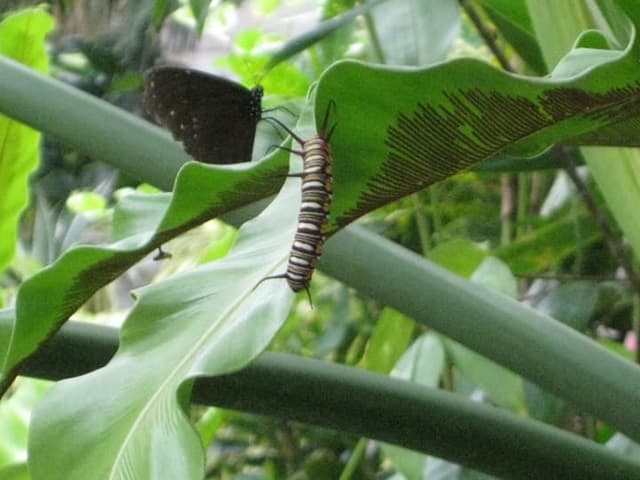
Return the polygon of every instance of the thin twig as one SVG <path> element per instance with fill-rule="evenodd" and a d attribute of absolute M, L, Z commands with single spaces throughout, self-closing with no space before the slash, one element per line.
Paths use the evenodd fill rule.
<path fill-rule="evenodd" d="M 468 0 L 460 0 L 459 2 L 462 8 L 481 36 L 488 47 L 496 58 L 498 62 L 504 70 L 511 72 L 515 72 L 515 70 L 502 50 L 496 43 L 494 33 L 489 29 L 487 27 L 474 7 L 470 4 Z"/>
<path fill-rule="evenodd" d="M 503 173 L 501 177 L 502 198 L 501 213 L 502 224 L 501 229 L 501 245 L 508 245 L 514 237 L 515 230 L 513 223 L 516 213 L 516 204 L 517 191 L 522 185 L 516 185 L 513 174 Z M 510 72 L 516 72 L 505 54 L 496 42 L 496 36 L 487 26 L 476 9 L 472 6 L 468 0 L 460 0 L 459 3 L 485 43 L 503 69 Z"/>
<path fill-rule="evenodd" d="M 640 277 L 635 270 L 629 253 L 611 227 L 608 219 L 604 212 L 597 204 L 587 186 L 577 172 L 576 164 L 572 157 L 568 154 L 564 148 L 558 148 L 557 152 L 561 162 L 574 185 L 583 202 L 601 231 L 606 242 L 614 257 L 624 271 L 636 295 L 640 295 Z"/>

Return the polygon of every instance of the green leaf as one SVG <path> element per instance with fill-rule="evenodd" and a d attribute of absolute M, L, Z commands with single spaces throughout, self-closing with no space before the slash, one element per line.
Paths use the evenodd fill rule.
<path fill-rule="evenodd" d="M 59 383 L 39 405 L 34 414 L 30 446 L 30 467 L 34 478 L 65 479 L 107 479 L 130 475 L 134 478 L 159 478 L 152 472 L 162 472 L 162 478 L 202 478 L 203 458 L 199 439 L 185 416 L 192 380 L 195 376 L 223 374 L 241 368 L 265 348 L 285 320 L 292 301 L 292 293 L 284 278 L 257 284 L 263 277 L 284 272 L 290 244 L 296 225 L 297 211 L 286 207 L 300 202 L 300 180 L 293 177 L 266 211 L 241 228 L 238 241 L 230 254 L 221 260 L 145 288 L 139 292 L 138 301 L 122 329 L 119 352 L 106 367 L 83 377 Z M 86 445 L 101 446 L 92 454 L 87 452 Z M 163 223 L 167 224 L 171 216 L 167 215 Z M 103 414 L 107 409 L 110 413 L 107 419 Z M 294 168 L 299 168 L 296 156 Z"/>
<path fill-rule="evenodd" d="M 28 465 L 26 461 L 25 462 L 14 464 L 10 466 L 0 469 L 0 480 L 30 480 L 31 478 L 29 474 Z"/>
<path fill-rule="evenodd" d="M 141 289 L 136 304 L 122 328 L 119 351 L 107 366 L 88 375 L 58 383 L 35 410 L 30 441 L 30 467 L 34 478 L 63 479 L 107 479 L 128 476 L 135 478 L 161 478 L 202 478 L 204 461 L 201 441 L 186 417 L 193 378 L 198 376 L 219 375 L 240 369 L 263 351 L 286 319 L 294 295 L 284 279 L 260 280 L 285 271 L 289 250 L 297 225 L 297 211 L 287 207 L 300 203 L 300 178 L 293 177 L 288 179 L 276 199 L 264 212 L 241 228 L 238 240 L 231 253 L 223 259 Z M 183 169 L 177 182 L 175 197 L 158 230 L 174 231 L 193 220 L 194 209 L 210 208 L 212 185 L 220 186 L 220 192 L 229 191 L 229 185 L 204 180 L 202 165 L 190 164 Z M 42 299 L 32 293 L 21 301 L 43 312 Z M 292 171 L 300 171 L 301 159 L 292 154 Z M 93 454 L 87 454 L 86 445 L 101 445 Z M 192 194 L 200 196 L 202 201 L 194 201 Z M 204 183 L 196 187 L 188 181 Z M 117 400 L 103 391 L 113 392 Z M 301 128 L 307 135 L 309 127 Z"/>
<path fill-rule="evenodd" d="M 561 59 L 550 74 L 548 78 L 566 78 L 584 73 L 595 65 L 618 60 L 624 52 L 606 49 L 606 40 L 599 31 L 584 31 L 576 40 L 574 47 L 570 50 L 568 54 Z"/>
<path fill-rule="evenodd" d="M 615 135 L 613 125 L 625 121 L 634 111 L 635 99 L 640 93 L 636 51 L 632 48 L 617 54 L 618 59 L 596 65 L 576 77 L 547 79 L 529 78 L 502 72 L 481 61 L 466 59 L 456 60 L 421 70 L 411 70 L 369 65 L 351 61 L 339 62 L 325 72 L 318 84 L 316 102 L 316 124 L 321 127 L 328 104 L 337 105 L 330 125 L 337 124 L 331 142 L 334 161 L 335 199 L 332 209 L 332 230 L 345 225 L 362 215 L 390 201 L 422 189 L 500 153 L 525 156 L 539 154 L 555 142 L 601 142 L 605 139 L 635 146 L 639 137 L 624 129 L 624 135 Z M 393 92 L 393 96 L 381 96 L 378 92 Z M 635 128 L 633 122 L 627 121 L 626 128 Z"/>
<path fill-rule="evenodd" d="M 72 192 L 66 201 L 66 205 L 68 209 L 77 214 L 80 213 L 103 213 L 107 205 L 105 197 L 95 192 Z"/>
<path fill-rule="evenodd" d="M 415 324 L 411 319 L 390 308 L 385 308 L 379 318 L 373 333 L 370 339 L 362 361 L 362 367 L 370 371 L 381 373 L 389 373 L 409 344 Z"/>
<path fill-rule="evenodd" d="M 171 9 L 174 5 L 174 0 L 154 0 L 153 7 L 150 16 L 151 22 L 156 29 L 160 29 L 161 26 L 165 19 L 169 14 Z"/>
<path fill-rule="evenodd" d="M 640 155 L 636 149 L 608 149 L 592 147 L 584 150 L 585 154 L 585 160 L 596 183 L 606 200 L 607 205 L 624 234 L 636 258 L 640 260 L 640 219 L 635 208 L 640 202 Z"/>
<path fill-rule="evenodd" d="M 596 21 L 598 28 L 606 32 L 611 43 L 618 48 L 628 43 L 633 34 L 633 27 L 625 13 L 620 7 L 616 0 L 597 0 L 597 9 L 592 4 L 592 9 L 596 9 L 594 15 L 596 17 L 601 17 L 603 22 Z M 629 12 L 629 15 L 633 16 L 633 12 Z"/>
<path fill-rule="evenodd" d="M 502 293 L 512 298 L 517 298 L 518 290 L 517 282 L 508 266 L 503 262 L 495 257 L 487 256 L 470 277 L 471 281 L 478 283 L 486 287 Z"/>
<path fill-rule="evenodd" d="M 289 41 L 283 47 L 273 54 L 266 67 L 266 70 L 270 70 L 282 62 L 289 59 L 335 32 L 337 30 L 351 23 L 359 16 L 367 12 L 372 8 L 387 0 L 373 0 L 357 7 L 341 15 L 322 22 L 313 28 Z"/>
<path fill-rule="evenodd" d="M 463 277 L 468 278 L 481 264 L 487 255 L 487 252 L 470 240 L 460 238 L 440 243 L 429 252 L 428 258 L 433 262 Z"/>
<path fill-rule="evenodd" d="M 415 383 L 431 387 L 437 387 L 444 365 L 445 360 L 443 347 L 437 335 L 430 334 L 419 337 L 404 354 L 397 363 L 391 372 L 391 376 Z"/>
<path fill-rule="evenodd" d="M 515 275 L 535 275 L 557 265 L 571 255 L 600 238 L 600 232 L 589 215 L 581 214 L 577 217 L 570 212 L 518 238 L 515 242 L 497 249 L 493 252 L 496 256 L 506 262 Z"/>
<path fill-rule="evenodd" d="M 588 281 L 577 281 L 563 284 L 558 287 L 553 289 L 549 294 L 536 303 L 536 308 L 542 312 L 581 332 L 587 331 L 593 318 L 598 311 L 602 290 L 597 283 Z"/>
<path fill-rule="evenodd" d="M 568 52 L 578 36 L 582 31 L 590 28 L 586 20 L 590 15 L 589 9 L 582 0 L 569 0 L 562 2 L 554 2 L 554 0 L 524 0 L 531 20 L 532 28 L 536 35 L 538 44 L 547 67 L 549 71 Z M 579 28 L 575 28 L 576 24 L 580 24 Z"/>
<path fill-rule="evenodd" d="M 161 222 L 169 207 L 173 198 L 173 194 L 164 192 L 146 193 L 132 191 L 121 195 L 114 214 L 112 233 L 112 240 L 116 241 L 142 233 L 154 231 Z"/>
<path fill-rule="evenodd" d="M 175 194 L 171 197 L 165 193 L 147 196 L 133 194 L 123 198 L 123 212 L 116 212 L 115 243 L 104 247 L 92 246 L 79 246 L 69 250 L 53 264 L 24 282 L 18 292 L 15 327 L 10 342 L 2 351 L 2 371 L 5 383 L 10 380 L 12 370 L 36 349 L 39 344 L 61 326 L 91 295 L 161 244 L 193 227 L 243 204 L 247 194 L 256 200 L 273 190 L 272 180 L 281 170 L 286 156 L 280 150 L 259 164 L 246 164 L 230 169 L 191 162 L 182 169 L 176 182 Z M 240 192 L 235 201 L 233 192 Z"/>
<path fill-rule="evenodd" d="M 534 32 L 525 2 L 514 2 L 510 0 L 479 0 L 479 2 L 505 38 L 518 54 L 535 73 L 542 75 L 546 73 L 547 69 L 543 59 L 541 51 Z"/>
<path fill-rule="evenodd" d="M 442 337 L 443 343 L 453 365 L 460 370 L 465 377 L 481 388 L 495 401 L 499 404 L 521 414 L 525 411 L 525 400 L 522 380 L 519 376 L 456 342 Z"/>
<path fill-rule="evenodd" d="M 29 200 L 28 177 L 38 167 L 39 161 L 40 132 L 0 114 L 0 190 L 2 197 L 0 204 L 0 273 L 12 260 L 15 253 L 18 218 Z M 0 22 L 0 56 L 8 57 L 43 73 L 48 72 L 48 58 L 45 46 L 45 37 L 53 29 L 53 18 L 42 9 L 35 8 L 20 11 L 9 15 Z"/>
<path fill-rule="evenodd" d="M 198 419 L 196 426 L 202 445 L 209 445 L 214 441 L 217 431 L 224 426 L 224 418 L 225 414 L 224 410 L 213 407 L 206 410 L 202 417 Z"/>
<path fill-rule="evenodd" d="M 527 2 L 548 64 L 555 63 L 581 32 L 594 26 L 593 18 L 598 18 L 603 9 L 607 18 L 615 23 L 612 27 L 626 26 L 626 21 L 621 19 L 619 8 L 625 11 L 635 26 L 635 40 L 626 51 L 628 55 L 637 56 L 639 48 L 638 39 L 638 26 L 640 22 L 640 9 L 637 2 L 630 0 L 620 0 L 614 4 L 601 2 L 601 10 L 593 11 L 594 6 L 587 6 L 573 2 L 554 2 L 544 1 Z M 640 220 L 632 211 L 632 206 L 640 203 L 640 158 L 636 151 L 593 148 L 584 149 L 585 160 L 614 217 L 627 237 L 636 257 L 640 259 Z M 594 134 L 587 133 L 576 140 L 587 145 L 608 145 L 623 146 L 627 145 L 624 139 L 633 134 L 635 120 L 637 116 L 636 109 L 630 106 L 628 112 L 630 120 L 621 122 Z M 607 137 L 609 143 L 602 143 L 602 137 Z M 624 36 L 625 28 L 617 30 Z M 568 8 L 572 12 L 568 17 Z"/>
<path fill-rule="evenodd" d="M 30 412 L 36 403 L 44 394 L 49 387 L 51 383 L 32 379 L 22 379 L 10 397 L 3 399 L 0 403 L 0 424 L 2 428 L 0 432 L 0 478 L 3 478 L 3 469 L 26 460 L 27 456 L 27 436 Z"/>
<path fill-rule="evenodd" d="M 191 11 L 196 21 L 196 25 L 198 34 L 201 35 L 203 31 L 209 11 L 211 0 L 189 0 Z"/>
<path fill-rule="evenodd" d="M 380 63 L 422 66 L 442 61 L 446 58 L 454 41 L 458 35 L 460 27 L 460 17 L 458 3 L 445 0 L 397 0 L 393 2 L 381 5 L 372 10 L 370 14 L 375 23 L 375 30 L 384 61 Z"/>
<path fill-rule="evenodd" d="M 214 220 L 204 225 L 207 229 L 209 241 L 208 246 L 202 253 L 199 258 L 199 262 L 204 263 L 210 262 L 225 257 L 229 252 L 237 240 L 238 233 L 236 229 L 227 225 L 222 222 Z"/>

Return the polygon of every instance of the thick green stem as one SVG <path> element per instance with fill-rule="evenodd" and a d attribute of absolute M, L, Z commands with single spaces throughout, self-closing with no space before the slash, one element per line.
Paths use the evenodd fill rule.
<path fill-rule="evenodd" d="M 496 408 L 470 401 L 460 396 L 356 369 L 291 355 L 265 353 L 245 369 L 229 375 L 196 379 L 192 401 L 300 421 L 393 443 L 430 454 L 505 478 L 539 479 L 601 478 L 611 480 L 640 480 L 640 463 L 585 439 L 536 421 L 525 419 Z M 72 322 L 64 326 L 59 333 L 24 366 L 23 374 L 53 379 L 86 373 L 106 363 L 117 349 L 117 329 Z M 0 316 L 0 331 L 10 326 L 7 320 Z"/>

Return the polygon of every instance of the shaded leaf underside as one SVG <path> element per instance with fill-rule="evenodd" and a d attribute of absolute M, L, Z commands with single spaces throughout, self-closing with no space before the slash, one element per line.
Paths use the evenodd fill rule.
<path fill-rule="evenodd" d="M 176 184 L 176 193 L 157 228 L 143 237 L 133 236 L 107 247 L 91 246 L 80 246 L 70 250 L 48 268 L 43 270 L 24 283 L 19 291 L 16 309 L 17 318 L 13 340 L 4 354 L 3 381 L 5 388 L 12 378 L 11 371 L 42 342 L 53 333 L 96 291 L 116 278 L 151 251 L 168 240 L 196 226 L 245 204 L 248 199 L 256 200 L 275 193 L 278 186 L 273 177 L 282 178 L 282 172 L 287 156 L 278 153 L 245 172 L 246 167 L 235 170 L 225 170 L 194 163 L 185 165 Z"/>
<path fill-rule="evenodd" d="M 423 70 L 401 71 L 349 61 L 339 63 L 325 73 L 318 88 L 317 112 L 331 100 L 337 104 L 338 127 L 332 140 L 334 159 L 334 176 L 336 183 L 332 230 L 346 225 L 360 216 L 391 201 L 422 189 L 499 154 L 534 156 L 555 143 L 639 146 L 640 69 L 629 57 L 602 66 L 571 80 L 535 80 L 505 73 L 477 60 L 462 59 Z M 394 91 L 393 97 L 383 97 L 375 92 Z"/>

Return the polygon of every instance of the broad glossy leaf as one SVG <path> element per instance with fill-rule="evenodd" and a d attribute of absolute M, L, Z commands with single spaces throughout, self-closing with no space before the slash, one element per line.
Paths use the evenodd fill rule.
<path fill-rule="evenodd" d="M 640 202 L 639 172 L 640 157 L 635 150 L 590 148 L 583 150 L 586 162 L 613 215 L 624 233 L 627 237 L 636 257 L 640 257 L 640 223 L 637 215 L 631 212 L 633 206 Z M 593 18 L 603 19 L 600 15 L 592 14 L 593 5 L 573 2 L 533 1 L 529 0 L 528 5 L 548 64 L 553 65 L 573 43 L 581 32 L 594 26 Z M 626 109 L 627 119 L 623 117 L 609 126 L 594 132 L 586 132 L 574 140 L 577 144 L 590 145 L 631 146 L 623 139 L 637 135 L 636 129 L 638 106 L 636 96 L 623 88 L 620 93 L 626 92 L 631 101 Z M 608 2 L 599 2 L 600 8 L 605 14 L 605 18 L 613 22 L 612 27 L 619 31 L 622 38 L 626 38 L 626 20 L 621 19 L 620 10 L 625 11 L 634 25 L 633 42 L 625 51 L 626 56 L 638 56 L 638 24 L 640 20 L 640 4 L 633 0 L 620 0 L 614 3 Z M 637 72 L 638 66 L 637 61 L 635 65 L 628 65 L 629 72 Z M 572 8 L 573 14 L 565 17 L 568 8 Z"/>
<path fill-rule="evenodd" d="M 276 279 L 257 284 L 263 277 L 283 272 L 296 225 L 297 210 L 287 207 L 300 202 L 300 180 L 292 177 L 272 204 L 260 215 L 242 227 L 236 245 L 227 257 L 143 289 L 139 293 L 138 301 L 122 329 L 120 350 L 107 366 L 90 374 L 57 384 L 35 412 L 30 444 L 30 466 L 34 479 L 97 479 L 130 478 L 134 479 L 201 478 L 203 474 L 203 455 L 198 436 L 187 420 L 187 407 L 193 378 L 202 375 L 217 375 L 239 369 L 264 350 L 286 318 L 293 296 L 285 280 Z M 163 224 L 171 223 L 172 215 L 166 215 Z M 294 158 L 295 168 L 299 168 L 299 160 Z"/>
<path fill-rule="evenodd" d="M 379 318 L 373 333 L 370 339 L 362 361 L 362 367 L 368 370 L 384 374 L 390 372 L 393 366 L 403 354 L 409 343 L 416 323 L 413 320 L 390 308 L 385 308 Z"/>
<path fill-rule="evenodd" d="M 637 149 L 608 149 L 591 147 L 584 150 L 585 154 L 585 160 L 598 187 L 603 194 L 609 208 L 626 237 L 636 258 L 640 258 L 640 217 L 635 206 L 640 205 L 640 154 Z"/>
<path fill-rule="evenodd" d="M 445 360 L 443 347 L 439 337 L 432 334 L 426 334 L 415 340 L 410 347 L 398 361 L 391 372 L 391 376 L 431 387 L 437 387 L 444 365 Z"/>
<path fill-rule="evenodd" d="M 36 169 L 39 162 L 40 133 L 27 126 L 0 114 L 0 273 L 11 261 L 15 252 L 18 219 L 29 198 L 28 177 Z M 53 27 L 53 18 L 41 8 L 23 10 L 9 15 L 0 22 L 0 56 L 8 57 L 43 73 L 48 72 L 48 57 L 45 46 L 45 37 Z"/>
<path fill-rule="evenodd" d="M 173 194 L 164 192 L 159 192 L 151 194 L 139 192 L 132 192 L 121 197 L 114 212 L 112 235 L 112 242 L 143 233 L 152 232 L 159 225 L 168 209 L 173 198 Z"/>
<path fill-rule="evenodd" d="M 512 298 L 517 298 L 518 288 L 517 282 L 513 274 L 507 265 L 502 261 L 492 256 L 487 256 L 469 278 L 474 282 L 481 284 L 486 287 L 502 293 Z"/>
<path fill-rule="evenodd" d="M 14 464 L 3 469 L 0 469 L 0 478 L 3 480 L 30 480 L 31 478 L 29 474 L 27 462 L 25 462 Z"/>
<path fill-rule="evenodd" d="M 422 66 L 442 61 L 447 57 L 453 42 L 457 37 L 460 29 L 460 15 L 458 3 L 450 0 L 396 0 L 376 7 L 370 14 L 375 23 L 375 33 L 383 55 L 382 63 L 393 65 Z"/>
<path fill-rule="evenodd" d="M 552 70 L 555 64 L 569 52 L 579 34 L 583 31 L 591 28 L 586 21 L 590 16 L 589 8 L 583 0 L 571 0 L 563 2 L 556 2 L 552 0 L 524 0 L 537 42 L 548 70 Z M 577 23 L 581 25 L 577 31 L 574 27 Z M 556 31 L 549 31 L 550 27 Z"/>
<path fill-rule="evenodd" d="M 487 252 L 469 239 L 459 238 L 440 243 L 429 252 L 428 258 L 435 263 L 464 277 L 469 277 L 481 264 L 487 255 Z"/>
<path fill-rule="evenodd" d="M 281 175 L 282 163 L 286 156 L 279 152 L 257 165 L 242 164 L 227 169 L 195 163 L 187 164 L 180 172 L 171 202 L 167 204 L 168 194 L 153 195 L 143 202 L 139 196 L 124 201 L 127 212 L 115 216 L 125 217 L 117 223 L 116 242 L 107 246 L 80 246 L 70 249 L 52 265 L 25 281 L 18 292 L 15 327 L 6 348 L 2 350 L 2 371 L 5 383 L 11 380 L 11 373 L 18 363 L 27 357 L 94 293 L 162 243 L 207 220 L 243 204 L 234 201 L 249 194 L 256 200 L 273 191 L 273 178 Z M 242 193 L 234 199 L 234 191 Z"/>
<path fill-rule="evenodd" d="M 607 33 L 612 43 L 618 46 L 622 46 L 628 43 L 633 33 L 633 29 L 632 24 L 626 16 L 616 0 L 596 0 L 595 4 L 590 4 L 592 15 L 597 28 Z"/>
<path fill-rule="evenodd" d="M 358 217 L 390 201 L 412 193 L 477 164 L 483 160 L 499 154 L 530 156 L 539 154 L 554 143 L 598 143 L 636 145 L 640 135 L 632 134 L 637 128 L 633 120 L 638 113 L 636 98 L 640 97 L 638 55 L 635 43 L 626 52 L 615 52 L 611 61 L 593 64 L 579 75 L 566 78 L 541 79 L 508 74 L 478 60 L 460 59 L 424 69 L 402 69 L 345 61 L 336 64 L 325 72 L 318 85 L 316 103 L 316 124 L 321 125 L 328 104 L 333 101 L 337 107 L 334 122 L 337 126 L 331 140 L 334 159 L 335 199 L 332 211 L 332 230 L 345 225 Z M 380 92 L 393 92 L 393 95 L 380 95 Z"/>
<path fill-rule="evenodd" d="M 4 479 L 4 469 L 27 460 L 27 435 L 31 411 L 36 403 L 43 395 L 51 384 L 45 381 L 23 378 L 16 387 L 11 396 L 0 401 L 0 437 L 0 478 Z"/>

